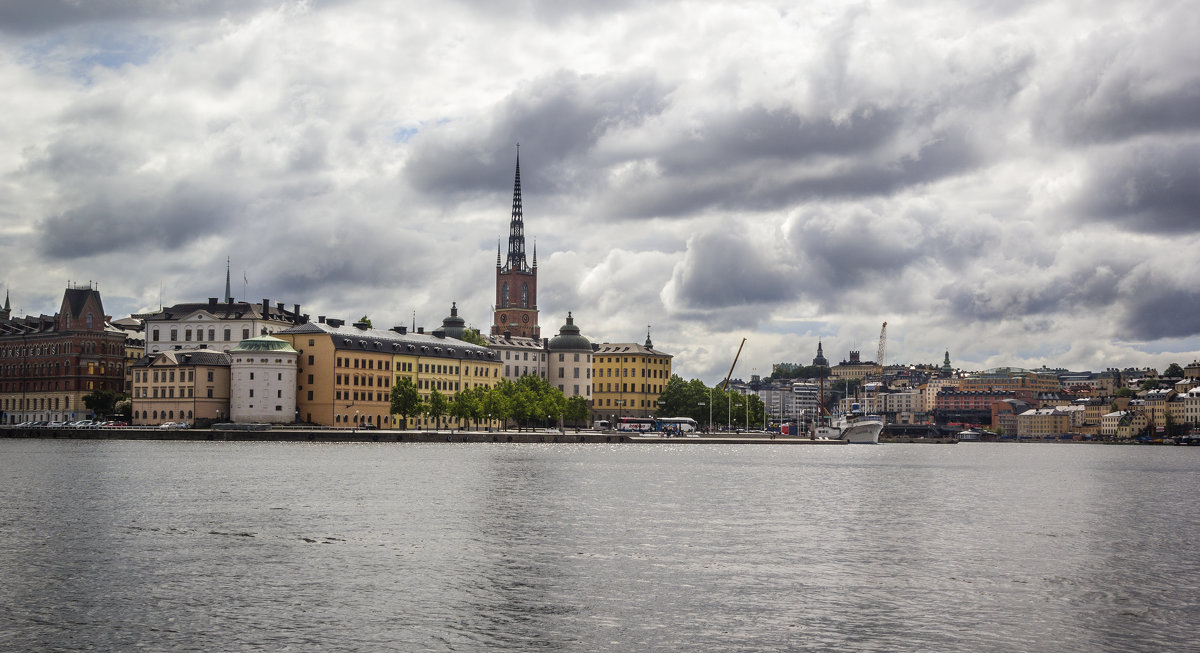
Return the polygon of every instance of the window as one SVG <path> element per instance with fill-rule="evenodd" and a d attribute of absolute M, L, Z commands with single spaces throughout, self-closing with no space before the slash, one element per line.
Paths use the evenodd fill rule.
<path fill-rule="evenodd" d="M 191 341 L 192 339 L 192 330 L 189 328 L 185 330 L 185 341 Z"/>
<path fill-rule="evenodd" d="M 159 341 L 159 329 L 155 328 L 152 332 L 152 340 L 156 342 Z"/>
<path fill-rule="evenodd" d="M 170 337 L 170 341 L 174 342 L 178 340 L 178 331 L 175 327 L 171 329 Z"/>
<path fill-rule="evenodd" d="M 197 341 L 203 341 L 204 339 L 204 333 L 203 329 L 197 329 L 196 332 L 196 337 Z"/>
<path fill-rule="evenodd" d="M 227 328 L 225 328 L 223 332 L 223 339 L 226 343 L 227 342 L 231 340 L 231 329 Z"/>
<path fill-rule="evenodd" d="M 243 328 L 242 333 L 242 339 L 244 340 L 249 338 L 250 337 L 250 333 L 249 328 Z"/>
<path fill-rule="evenodd" d="M 314 363 L 314 357 L 313 355 L 309 355 L 307 359 L 308 366 L 309 365 L 313 365 Z"/>
<path fill-rule="evenodd" d="M 254 397 L 254 389 L 249 389 L 249 397 Z"/>
<path fill-rule="evenodd" d="M 216 340 L 215 335 L 215 329 L 211 328 L 208 331 L 208 340 L 210 341 L 214 341 Z"/>
<path fill-rule="evenodd" d="M 214 373 L 212 370 L 208 370 L 207 373 L 207 381 L 212 382 L 214 378 Z"/>

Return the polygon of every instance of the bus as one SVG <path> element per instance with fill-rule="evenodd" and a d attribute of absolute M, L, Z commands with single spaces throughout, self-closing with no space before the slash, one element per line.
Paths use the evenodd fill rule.
<path fill-rule="evenodd" d="M 621 417 L 617 419 L 617 430 L 631 432 L 651 432 L 657 430 L 657 423 L 653 418 Z"/>
<path fill-rule="evenodd" d="M 680 433 L 688 433 L 697 431 L 697 424 L 695 420 L 689 417 L 672 417 L 668 418 L 661 418 L 658 420 L 660 429 L 664 431 L 676 431 Z"/>

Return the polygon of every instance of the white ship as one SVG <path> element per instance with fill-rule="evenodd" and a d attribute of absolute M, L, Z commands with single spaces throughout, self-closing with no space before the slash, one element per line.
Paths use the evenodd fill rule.
<path fill-rule="evenodd" d="M 828 439 L 845 440 L 850 443 L 863 444 L 877 444 L 885 422 L 880 416 L 863 414 L 858 410 L 859 404 L 853 404 L 850 412 L 839 416 L 830 423 L 817 426 L 815 430 L 815 437 L 819 439 Z"/>

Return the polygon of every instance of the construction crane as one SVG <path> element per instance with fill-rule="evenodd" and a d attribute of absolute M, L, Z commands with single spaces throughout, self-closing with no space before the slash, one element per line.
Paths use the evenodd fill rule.
<path fill-rule="evenodd" d="M 723 383 L 721 388 L 722 392 L 724 392 L 730 379 L 735 366 L 745 342 L 746 342 L 746 338 L 743 338 L 740 345 L 730 370 L 726 378 Z"/>
<path fill-rule="evenodd" d="M 886 333 L 887 321 L 883 322 L 879 339 L 877 355 L 877 361 L 881 368 L 881 369 L 885 367 L 886 345 Z"/>

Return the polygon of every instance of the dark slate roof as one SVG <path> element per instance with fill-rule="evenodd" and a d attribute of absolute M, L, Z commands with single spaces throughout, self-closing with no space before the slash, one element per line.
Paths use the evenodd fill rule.
<path fill-rule="evenodd" d="M 406 332 L 402 334 L 396 331 L 342 325 L 334 326 L 328 323 L 311 322 L 276 332 L 275 336 L 285 335 L 328 334 L 336 349 L 365 351 L 383 353 L 428 356 L 457 359 L 489 361 L 496 360 L 495 351 L 450 337 L 438 337 L 432 334 Z"/>
<path fill-rule="evenodd" d="M 230 355 L 223 352 L 214 350 L 170 350 L 150 355 L 144 356 L 131 365 L 135 367 L 148 367 L 161 360 L 170 365 L 189 366 L 230 366 Z"/>

